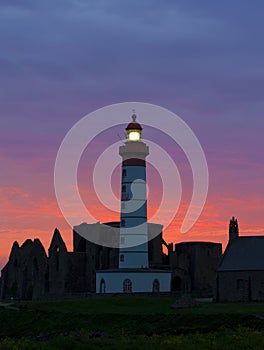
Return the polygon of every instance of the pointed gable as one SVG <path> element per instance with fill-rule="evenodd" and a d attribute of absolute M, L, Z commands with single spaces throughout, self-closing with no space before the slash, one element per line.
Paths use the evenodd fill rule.
<path fill-rule="evenodd" d="M 67 252 L 67 249 L 65 244 L 58 229 L 56 227 L 54 231 L 54 233 L 50 244 L 49 251 L 49 255 L 50 253 L 50 252 L 56 250 L 64 252 Z"/>

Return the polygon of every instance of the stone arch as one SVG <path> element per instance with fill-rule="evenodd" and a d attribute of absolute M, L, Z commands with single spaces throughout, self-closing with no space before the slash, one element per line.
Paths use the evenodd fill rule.
<path fill-rule="evenodd" d="M 181 277 L 177 275 L 173 277 L 171 283 L 171 290 L 174 291 L 182 291 L 183 289 L 183 282 Z"/>

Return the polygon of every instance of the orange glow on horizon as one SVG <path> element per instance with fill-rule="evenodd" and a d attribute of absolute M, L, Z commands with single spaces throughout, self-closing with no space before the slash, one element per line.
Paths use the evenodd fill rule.
<path fill-rule="evenodd" d="M 2 224 L 0 240 L 0 262 L 3 266 L 7 261 L 13 242 L 17 240 L 20 245 L 28 238 L 40 238 L 47 252 L 55 227 L 58 227 L 67 246 L 70 252 L 72 249 L 72 229 L 65 220 L 62 215 L 55 199 L 42 198 L 36 202 L 31 198 L 30 194 L 19 188 L 13 187 L 8 188 L 0 188 L 0 195 L 3 206 L 1 221 L 2 219 Z M 223 243 L 223 250 L 227 244 L 228 236 L 228 226 L 229 220 L 233 213 L 233 207 L 241 214 L 250 216 L 246 211 L 243 201 L 230 198 L 214 201 L 209 198 L 199 219 L 191 230 L 185 234 L 180 233 L 180 229 L 187 207 L 187 203 L 182 203 L 177 214 L 174 219 L 164 231 L 163 236 L 166 242 L 178 243 L 184 241 L 209 241 Z M 90 202 L 89 210 L 99 218 L 100 222 L 119 221 L 119 214 L 111 211 L 102 206 L 98 206 L 97 201 L 90 198 Z M 263 227 L 261 221 L 247 222 L 241 220 L 240 216 L 235 214 L 239 221 L 240 235 L 257 235 L 263 233 Z M 251 198 L 251 210 L 262 209 L 258 198 Z M 148 209 L 149 222 L 157 209 L 149 204 Z M 164 213 L 164 222 L 159 222 L 163 225 L 166 220 L 166 213 Z"/>

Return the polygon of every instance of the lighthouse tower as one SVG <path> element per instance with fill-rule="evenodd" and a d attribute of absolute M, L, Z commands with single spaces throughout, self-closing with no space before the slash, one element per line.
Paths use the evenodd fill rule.
<path fill-rule="evenodd" d="M 146 158 L 149 153 L 148 147 L 141 139 L 142 127 L 136 120 L 136 115 L 132 114 L 132 122 L 129 123 L 126 129 L 127 135 L 127 139 L 124 145 L 120 146 L 119 153 L 122 158 L 122 173 L 121 198 L 120 233 L 119 268 L 148 268 L 148 243 L 147 220 L 146 180 Z"/>
<path fill-rule="evenodd" d="M 149 148 L 142 140 L 142 126 L 137 122 L 135 114 L 132 114 L 132 120 L 126 128 L 126 140 L 124 144 L 119 147 L 119 154 L 122 158 L 121 202 L 120 221 L 119 263 L 117 269 L 100 270 L 96 271 L 96 293 L 117 293 L 166 292 L 170 291 L 171 277 L 171 272 L 167 270 L 149 269 L 148 244 L 147 200 L 146 191 L 146 158 L 149 154 Z"/>

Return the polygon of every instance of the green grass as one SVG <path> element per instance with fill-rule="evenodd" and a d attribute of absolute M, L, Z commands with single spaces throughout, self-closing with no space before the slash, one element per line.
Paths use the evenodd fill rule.
<path fill-rule="evenodd" d="M 89 344 L 89 349 L 105 348 L 110 349 L 134 349 L 142 347 L 153 350 L 163 348 L 172 349 L 208 349 L 264 349 L 264 303 L 201 303 L 195 307 L 184 309 L 172 309 L 171 306 L 176 299 L 166 298 L 107 298 L 70 301 L 28 302 L 18 302 L 14 304 L 21 309 L 17 310 L 0 309 L 0 349 L 85 349 Z M 248 347 L 243 347 L 245 343 Z"/>
<path fill-rule="evenodd" d="M 77 312 L 95 314 L 115 313 L 120 314 L 154 314 L 158 313 L 171 314 L 175 314 L 176 309 L 171 309 L 171 305 L 175 303 L 176 299 L 172 298 L 106 298 L 104 299 L 95 299 L 58 301 L 18 302 L 14 304 L 21 308 L 26 308 L 30 310 L 69 312 Z M 222 314 L 224 313 L 233 314 L 264 313 L 264 302 L 254 302 L 220 303 L 201 302 L 195 307 L 176 310 L 182 314 Z"/>
<path fill-rule="evenodd" d="M 100 349 L 115 350 L 120 349 L 124 350 L 145 349 L 157 350 L 164 349 L 168 349 L 175 350 L 179 349 L 184 350 L 235 350 L 239 349 L 242 350 L 257 349 L 262 350 L 264 347 L 264 340 L 263 333 L 249 330 L 240 330 L 236 332 L 222 332 L 206 334 L 195 334 L 187 337 L 182 335 L 165 337 L 157 336 L 153 336 L 149 337 L 143 336 L 103 340 L 101 339 L 87 339 L 83 337 L 80 339 L 70 336 L 66 338 L 61 336 L 51 340 L 42 342 L 26 339 L 15 340 L 9 339 L 3 340 L 0 344 L 1 350 L 8 349 L 22 349 L 26 350 L 31 349 L 41 349 L 45 350 L 60 349 L 68 350 L 73 349 Z"/>

